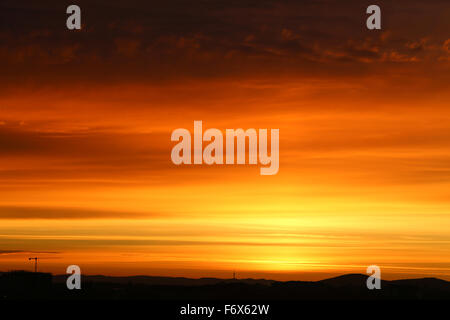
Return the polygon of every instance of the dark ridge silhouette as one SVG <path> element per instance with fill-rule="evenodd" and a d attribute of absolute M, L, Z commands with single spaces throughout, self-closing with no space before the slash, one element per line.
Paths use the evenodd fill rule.
<path fill-rule="evenodd" d="M 262 279 L 228 279 L 206 278 L 197 279 L 164 277 L 141 276 L 117 277 L 98 275 L 91 275 L 82 276 L 82 290 L 68 290 L 66 286 L 67 275 L 56 275 L 19 271 L 0 273 L 0 299 L 10 299 L 95 300 L 113 299 L 126 300 L 183 301 L 203 300 L 210 301 L 232 300 L 249 301 L 284 301 L 307 300 L 392 300 L 414 299 L 427 300 L 443 299 L 450 300 L 450 282 L 435 278 L 408 279 L 391 281 L 383 280 L 381 284 L 382 290 L 368 290 L 366 286 L 368 275 L 358 274 L 349 274 L 318 281 L 289 281 L 285 282 Z"/>
<path fill-rule="evenodd" d="M 275 280 L 255 279 L 231 279 L 209 278 L 204 278 L 196 279 L 181 277 L 169 277 L 147 276 L 142 275 L 134 276 L 117 277 L 100 275 L 89 275 L 84 277 L 85 281 L 100 283 L 127 284 L 131 283 L 135 284 L 156 285 L 168 285 L 191 286 L 211 285 L 219 283 L 230 283 L 238 281 L 241 283 L 252 284 L 259 284 L 268 285 L 272 284 Z M 66 281 L 68 275 L 55 275 L 52 280 L 57 283 Z"/>
<path fill-rule="evenodd" d="M 327 285 L 327 286 L 340 287 L 346 286 L 346 287 L 350 286 L 357 287 L 361 286 L 366 287 L 366 282 L 368 277 L 367 275 L 359 274 L 345 274 L 347 275 L 343 275 L 332 278 L 321 280 L 317 282 L 321 283 Z M 382 279 L 381 284 L 382 285 L 386 283 L 387 282 L 383 280 Z"/>
<path fill-rule="evenodd" d="M 423 288 L 432 288 L 430 289 L 437 288 L 444 289 L 448 288 L 449 284 L 449 282 L 441 279 L 431 277 L 431 278 L 406 279 L 404 279 L 391 281 L 392 284 L 396 284 L 405 286 L 407 285 L 411 286 L 415 286 Z"/>

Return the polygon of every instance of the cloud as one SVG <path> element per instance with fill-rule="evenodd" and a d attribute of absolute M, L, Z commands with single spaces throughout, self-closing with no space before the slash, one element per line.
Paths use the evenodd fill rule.
<path fill-rule="evenodd" d="M 18 253 L 22 253 L 25 251 L 21 250 L 0 250 L 0 255 L 13 254 Z"/>
<path fill-rule="evenodd" d="M 81 219 L 116 218 L 120 219 L 135 218 L 145 218 L 157 216 L 161 216 L 160 214 L 150 213 L 124 212 L 109 210 L 99 210 L 79 208 L 55 207 L 38 207 L 4 206 L 0 206 L 0 219 L 18 220 L 25 219 Z"/>
<path fill-rule="evenodd" d="M 110 175 L 124 175 L 139 171 L 151 171 L 168 168 L 167 155 L 170 151 L 169 134 L 155 133 L 133 133 L 116 131 L 109 129 L 103 130 L 94 128 L 81 131 L 68 131 L 64 132 L 25 125 L 17 126 L 7 124 L 0 127 L 0 153 L 3 157 L 3 165 L 0 175 L 4 178 L 10 176 L 34 178 L 38 176 L 49 178 L 56 177 L 73 176 L 73 170 L 78 170 L 78 176 L 89 175 L 93 173 L 97 176 Z M 7 159 L 25 159 L 29 162 L 41 163 L 39 168 L 19 165 L 13 160 L 7 164 Z"/>
<path fill-rule="evenodd" d="M 34 254 L 57 254 L 60 252 L 52 251 L 38 251 L 20 250 L 0 250 L 0 255 L 4 255 L 21 254 L 29 254 L 27 253 Z"/>
<path fill-rule="evenodd" d="M 210 78 L 263 76 L 268 78 L 275 73 L 297 75 L 363 74 L 369 72 L 392 71 L 393 63 L 415 63 L 419 61 L 428 64 L 436 60 L 436 54 L 430 54 L 431 48 L 439 48 L 445 39 L 433 29 L 449 30 L 445 19 L 439 19 L 447 4 L 443 1 L 428 1 L 426 5 L 416 1 L 409 2 L 406 11 L 402 4 L 383 3 L 383 32 L 368 32 L 365 28 L 365 6 L 357 1 L 259 1 L 246 0 L 241 2 L 229 1 L 208 2 L 199 7 L 182 1 L 153 4 L 143 1 L 133 1 L 129 4 L 113 5 L 105 1 L 81 2 L 84 29 L 80 32 L 69 32 L 61 22 L 65 12 L 64 3 L 57 6 L 50 2 L 41 2 L 40 6 L 25 7 L 7 0 L 1 19 L 6 27 L 0 35 L 0 65 L 2 72 L 0 79 L 4 84 L 21 83 L 25 74 L 30 82 L 58 84 L 68 82 L 126 82 L 132 79 L 155 83 L 162 81 L 183 81 L 187 78 Z M 412 21 L 422 29 L 418 37 L 407 25 Z M 371 69 L 361 68 L 361 63 L 372 63 Z M 32 65 L 33 73 L 28 72 Z"/>

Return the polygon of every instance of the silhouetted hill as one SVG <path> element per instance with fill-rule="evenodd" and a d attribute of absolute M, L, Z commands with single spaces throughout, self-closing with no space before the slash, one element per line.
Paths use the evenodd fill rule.
<path fill-rule="evenodd" d="M 192 286 L 211 285 L 221 283 L 230 283 L 237 282 L 248 284 L 257 284 L 268 285 L 272 284 L 275 280 L 255 279 L 242 279 L 236 280 L 232 279 L 204 278 L 196 279 L 180 277 L 168 277 L 146 276 L 145 275 L 120 277 L 97 275 L 87 275 L 83 277 L 83 281 L 90 282 L 102 283 L 125 284 L 165 285 L 186 286 Z M 53 278 L 55 283 L 62 282 L 66 283 L 67 275 L 57 275 Z"/>
<path fill-rule="evenodd" d="M 433 289 L 446 290 L 450 290 L 450 282 L 441 279 L 435 278 L 420 278 L 416 279 L 406 279 L 396 280 L 390 281 L 390 284 L 402 286 L 411 286 L 421 288 Z"/>
<path fill-rule="evenodd" d="M 359 286 L 364 285 L 365 287 L 366 283 L 367 275 L 359 274 L 345 274 L 347 275 L 343 275 L 332 278 L 321 280 L 317 282 L 319 282 L 327 285 L 334 286 Z"/>
<path fill-rule="evenodd" d="M 101 299 L 171 301 L 222 301 L 226 300 L 241 301 L 284 301 L 315 300 L 393 300 L 416 299 L 428 300 L 433 299 L 450 299 L 450 282 L 434 278 L 411 279 L 388 281 L 382 281 L 381 290 L 368 290 L 366 286 L 367 275 L 357 274 L 349 274 L 318 281 L 289 281 L 285 282 L 261 279 L 227 279 L 205 278 L 198 279 L 144 276 L 116 277 L 98 275 L 92 276 L 82 276 L 82 290 L 67 290 L 66 283 L 67 275 L 54 275 L 50 286 L 46 285 L 45 290 L 36 285 L 36 279 L 43 276 L 38 274 L 24 272 L 16 273 L 0 273 L 0 299 L 21 299 L 96 300 Z"/>

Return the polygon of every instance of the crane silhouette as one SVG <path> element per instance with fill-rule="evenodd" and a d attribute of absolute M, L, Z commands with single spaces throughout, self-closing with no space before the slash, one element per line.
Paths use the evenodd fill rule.
<path fill-rule="evenodd" d="M 35 260 L 35 272 L 34 270 L 35 274 L 37 271 L 37 267 L 38 259 L 40 258 L 36 257 L 30 257 L 29 260 Z"/>

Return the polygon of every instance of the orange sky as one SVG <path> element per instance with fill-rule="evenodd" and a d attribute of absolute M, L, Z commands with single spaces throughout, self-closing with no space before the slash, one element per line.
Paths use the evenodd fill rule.
<path fill-rule="evenodd" d="M 450 7 L 443 1 L 431 1 L 427 7 L 411 0 L 407 11 L 398 4 L 385 4 L 383 31 L 367 31 L 364 22 L 364 6 L 352 0 L 345 5 L 329 0 L 327 9 L 308 1 L 303 4 L 263 2 L 258 6 L 239 4 L 192 8 L 176 1 L 169 7 L 148 8 L 143 1 L 135 1 L 127 7 L 112 7 L 98 1 L 93 4 L 79 4 L 85 12 L 84 29 L 73 34 L 58 25 L 58 8 L 45 1 L 39 19 L 18 19 L 19 13 L 30 15 L 38 8 L 23 8 L 9 0 L 5 6 L 9 21 L 0 32 L 0 176 L 0 270 L 32 269 L 28 256 L 40 256 L 40 270 L 63 274 L 67 265 L 76 264 L 87 274 L 129 275 L 133 274 L 230 277 L 235 269 L 240 277 L 268 277 L 276 279 L 315 279 L 346 272 L 365 272 L 367 265 L 379 265 L 385 278 L 432 276 L 450 279 L 450 72 L 450 22 L 444 18 Z M 178 127 L 193 130 L 193 120 L 202 120 L 205 128 L 280 128 L 280 170 L 276 176 L 260 176 L 258 166 L 177 166 L 171 163 L 171 132 Z M 106 14 L 94 18 L 104 4 Z M 417 22 L 414 26 L 406 25 L 411 19 Z"/>

